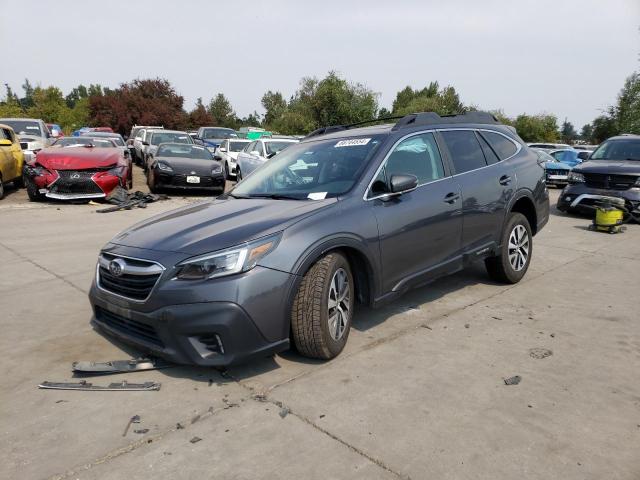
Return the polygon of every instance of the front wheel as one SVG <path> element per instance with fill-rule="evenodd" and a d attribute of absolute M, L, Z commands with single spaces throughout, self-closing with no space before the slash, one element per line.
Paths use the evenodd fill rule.
<path fill-rule="evenodd" d="M 519 282 L 524 276 L 530 264 L 533 247 L 531 227 L 526 217 L 520 213 L 513 212 L 510 216 L 503 232 L 502 243 L 502 249 L 500 255 L 485 259 L 485 266 L 490 277 L 494 280 L 504 283 L 514 284 Z"/>
<path fill-rule="evenodd" d="M 291 313 L 292 336 L 298 352 L 307 357 L 329 359 L 336 357 L 343 349 L 347 341 L 353 316 L 355 292 L 353 278 L 348 261 L 342 254 L 335 252 L 326 255 L 317 261 L 304 276 L 293 302 Z"/>
<path fill-rule="evenodd" d="M 237 166 L 236 169 L 236 181 L 239 182 L 243 179 L 242 174 L 239 166 Z"/>
<path fill-rule="evenodd" d="M 154 171 L 151 169 L 147 171 L 147 184 L 149 189 L 151 193 L 158 193 L 158 188 L 156 184 Z"/>
<path fill-rule="evenodd" d="M 26 188 L 28 197 L 30 201 L 34 202 L 38 202 L 44 200 L 45 196 L 39 192 L 38 188 L 34 181 L 25 174 L 23 174 L 23 182 Z"/>

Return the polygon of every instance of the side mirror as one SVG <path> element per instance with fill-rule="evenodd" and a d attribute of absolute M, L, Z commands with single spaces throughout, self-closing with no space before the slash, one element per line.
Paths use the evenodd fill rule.
<path fill-rule="evenodd" d="M 51 135 L 53 138 L 57 138 L 59 135 L 59 131 L 55 129 L 53 131 L 52 129 Z"/>
<path fill-rule="evenodd" d="M 12 144 L 11 140 L 5 139 L 0 139 L 0 146 L 11 146 Z"/>
<path fill-rule="evenodd" d="M 219 147 L 219 150 L 222 152 L 227 152 L 227 149 L 223 147 Z"/>
<path fill-rule="evenodd" d="M 391 176 L 390 185 L 392 194 L 399 194 L 410 191 L 416 188 L 418 184 L 418 180 L 415 175 L 405 174 L 400 174 Z"/>

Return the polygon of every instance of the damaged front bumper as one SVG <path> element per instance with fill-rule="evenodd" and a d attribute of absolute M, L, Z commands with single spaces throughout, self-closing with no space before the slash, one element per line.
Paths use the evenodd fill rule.
<path fill-rule="evenodd" d="M 105 198 L 116 186 L 125 184 L 123 178 L 106 170 L 93 169 L 87 170 L 50 170 L 37 166 L 25 165 L 24 172 L 29 180 L 34 183 L 39 193 L 51 199 L 60 200 L 88 200 Z"/>
<path fill-rule="evenodd" d="M 582 183 L 568 184 L 563 190 L 558 200 L 557 207 L 561 211 L 568 211 L 589 214 L 593 214 L 593 207 L 598 203 L 604 200 L 610 199 L 617 200 L 622 199 L 625 203 L 625 208 L 630 212 L 638 211 L 640 208 L 640 188 L 629 188 L 625 190 L 601 189 L 591 188 Z"/>

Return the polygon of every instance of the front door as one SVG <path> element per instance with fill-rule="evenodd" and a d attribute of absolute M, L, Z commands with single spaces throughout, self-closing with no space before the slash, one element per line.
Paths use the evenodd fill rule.
<path fill-rule="evenodd" d="M 461 197 L 457 183 L 445 170 L 433 133 L 427 132 L 408 137 L 395 146 L 384 162 L 370 188 L 367 199 L 371 205 L 378 224 L 382 274 L 383 293 L 400 290 L 404 287 L 459 268 L 460 262 L 459 254 L 462 228 Z M 388 197 L 390 177 L 399 174 L 410 174 L 418 177 L 418 188 L 398 196 Z"/>

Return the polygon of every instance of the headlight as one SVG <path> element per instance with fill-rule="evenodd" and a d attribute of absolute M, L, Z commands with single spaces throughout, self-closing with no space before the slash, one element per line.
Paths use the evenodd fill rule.
<path fill-rule="evenodd" d="M 123 166 L 116 166 L 118 167 L 111 168 L 111 169 L 106 172 L 111 175 L 120 177 L 123 175 L 125 167 Z"/>
<path fill-rule="evenodd" d="M 280 237 L 280 234 L 267 237 L 236 247 L 192 258 L 178 264 L 178 271 L 175 278 L 181 280 L 199 280 L 208 279 L 225 276 L 247 271 L 255 267 L 258 261 L 270 252 L 276 247 Z"/>
<path fill-rule="evenodd" d="M 217 164 L 212 167 L 212 174 L 218 174 L 222 172 L 222 168 L 221 165 Z"/>
<path fill-rule="evenodd" d="M 169 172 L 173 172 L 173 168 L 168 165 L 163 163 L 158 163 L 158 168 L 163 171 Z"/>
<path fill-rule="evenodd" d="M 584 183 L 585 181 L 584 175 L 580 173 L 571 171 L 568 176 L 568 181 L 572 183 Z"/>

